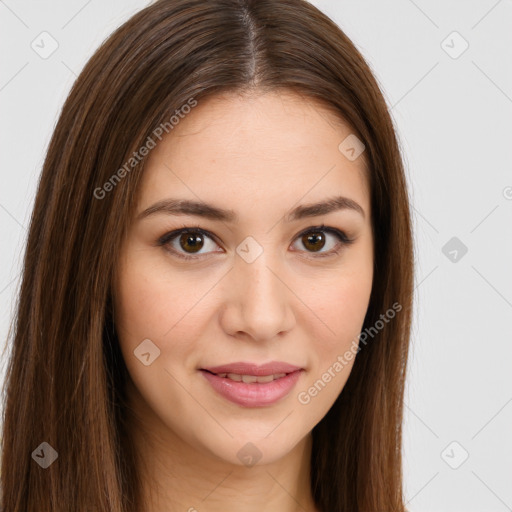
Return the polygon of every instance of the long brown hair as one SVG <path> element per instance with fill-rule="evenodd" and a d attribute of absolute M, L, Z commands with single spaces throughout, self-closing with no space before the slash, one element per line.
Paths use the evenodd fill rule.
<path fill-rule="evenodd" d="M 126 371 L 112 319 L 112 286 L 118 252 L 134 207 L 145 158 L 130 161 L 155 130 L 193 100 L 199 102 L 215 94 L 288 89 L 323 104 L 345 121 L 365 144 L 374 236 L 374 281 L 363 330 L 376 331 L 357 355 L 350 377 L 334 405 L 314 429 L 310 484 L 315 501 L 322 512 L 403 511 L 401 444 L 404 384 L 410 332 L 413 282 L 413 252 L 409 199 L 399 147 L 391 119 L 379 87 L 363 57 L 335 23 L 305 0 L 160 0 L 137 13 L 110 36 L 92 56 L 71 89 L 51 139 L 41 175 L 30 225 L 5 384 L 1 471 L 2 504 L 4 512 L 63 511 L 95 511 L 134 512 L 140 509 L 140 486 L 136 457 L 127 438 Z M 400 306 L 396 316 L 380 329 L 374 328 L 393 304 Z M 45 442 L 57 452 L 58 459 L 45 469 L 35 459 L 53 454 Z"/>

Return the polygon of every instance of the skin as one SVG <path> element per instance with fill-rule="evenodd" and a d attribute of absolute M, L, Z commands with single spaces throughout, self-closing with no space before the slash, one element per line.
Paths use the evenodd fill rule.
<path fill-rule="evenodd" d="M 351 162 L 337 147 L 353 130 L 321 105 L 290 92 L 218 97 L 200 102 L 149 154 L 140 189 L 139 201 L 127 237 L 121 249 L 114 290 L 115 321 L 125 362 L 129 371 L 128 394 L 134 414 L 131 431 L 140 461 L 146 510 L 153 512 L 186 511 L 317 511 L 310 490 L 311 430 L 325 415 L 345 385 L 355 360 L 349 361 L 307 405 L 298 401 L 298 393 L 309 389 L 350 346 L 361 332 L 373 282 L 373 239 L 365 154 Z M 275 360 L 288 362 L 304 369 L 295 388 L 277 403 L 263 407 L 244 407 L 230 402 L 215 392 L 198 368 L 240 361 L 263 363 Z M 235 224 L 193 216 L 159 213 L 137 220 L 135 216 L 158 201 L 169 197 L 198 200 L 233 210 L 241 217 Z M 366 215 L 347 209 L 286 223 L 283 215 L 299 204 L 315 203 L 339 194 L 358 202 Z M 218 239 L 204 237 L 199 252 L 202 259 L 186 261 L 173 254 L 170 246 L 182 254 L 198 254 L 178 236 L 166 246 L 157 246 L 157 240 L 168 232 L 185 227 L 205 229 Z M 303 230 L 324 224 L 342 231 L 355 241 L 329 257 L 318 257 L 340 244 L 335 235 L 323 232 L 326 241 L 304 246 Z M 147 367 L 133 353 L 144 339 L 149 339 L 160 349 L 160 355 Z M 261 255 L 249 264 L 235 250 L 249 235 L 264 249 Z M 246 466 L 236 455 L 250 441 L 262 454 L 256 465 Z"/>

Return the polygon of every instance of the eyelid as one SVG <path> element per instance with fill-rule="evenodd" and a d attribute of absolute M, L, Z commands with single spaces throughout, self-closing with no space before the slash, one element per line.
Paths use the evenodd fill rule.
<path fill-rule="evenodd" d="M 301 254 L 299 255 L 308 259 L 317 259 L 326 258 L 338 255 L 344 248 L 355 242 L 355 238 L 351 238 L 343 230 L 321 224 L 323 225 L 312 226 L 307 228 L 295 236 L 295 240 L 310 232 L 323 232 L 331 234 L 338 238 L 339 242 L 335 248 L 328 251 L 316 253 L 305 251 L 296 251 Z"/>
<path fill-rule="evenodd" d="M 173 240 L 183 233 L 193 233 L 200 234 L 211 239 L 218 245 L 220 245 L 218 241 L 217 237 L 208 231 L 201 228 L 197 226 L 188 226 L 168 232 L 161 237 L 157 241 L 157 246 L 166 246 Z M 208 255 L 201 254 L 197 255 L 181 253 L 174 250 L 170 248 L 168 251 L 180 258 L 185 260 L 206 258 Z"/>
<path fill-rule="evenodd" d="M 301 253 L 305 253 L 310 256 L 305 257 L 315 259 L 337 255 L 341 249 L 353 243 L 356 238 L 351 238 L 342 230 L 322 224 L 317 226 L 310 226 L 299 233 L 295 236 L 294 241 L 306 234 L 310 232 L 317 232 L 319 231 L 331 234 L 338 238 L 339 243 L 336 248 L 329 251 L 316 253 L 305 251 L 295 251 Z M 216 236 L 208 231 L 203 229 L 198 226 L 187 226 L 168 232 L 158 239 L 156 245 L 161 246 L 167 245 L 173 240 L 183 233 L 196 233 L 207 237 L 214 241 L 217 245 L 220 245 Z M 201 254 L 197 255 L 182 253 L 170 248 L 166 249 L 181 260 L 196 260 L 208 258 L 211 253 Z"/>
<path fill-rule="evenodd" d="M 173 230 L 166 233 L 161 237 L 159 238 L 158 242 L 165 243 L 179 235 L 184 232 L 190 232 L 199 233 L 209 237 L 215 239 L 215 236 L 211 233 L 199 227 L 195 226 L 186 226 Z"/>

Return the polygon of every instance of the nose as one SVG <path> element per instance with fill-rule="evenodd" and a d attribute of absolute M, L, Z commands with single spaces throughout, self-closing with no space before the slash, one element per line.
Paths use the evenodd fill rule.
<path fill-rule="evenodd" d="M 280 334 L 291 330 L 296 321 L 293 308 L 295 297 L 286 278 L 283 266 L 278 264 L 277 259 L 266 256 L 269 251 L 264 251 L 256 260 L 249 263 L 240 257 L 236 258 L 234 267 L 229 274 L 226 297 L 221 317 L 221 324 L 226 333 L 239 338 L 250 338 L 256 341 L 266 341 L 273 340 Z"/>

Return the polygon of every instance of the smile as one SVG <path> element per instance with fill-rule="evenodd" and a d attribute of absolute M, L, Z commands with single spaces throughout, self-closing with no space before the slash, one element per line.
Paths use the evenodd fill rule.
<path fill-rule="evenodd" d="M 304 370 L 300 369 L 289 373 L 280 373 L 258 376 L 246 374 L 226 373 L 215 374 L 207 370 L 200 370 L 213 390 L 218 395 L 231 402 L 244 407 L 263 407 L 272 405 L 285 398 L 295 386 Z"/>
<path fill-rule="evenodd" d="M 273 374 L 266 376 L 262 376 L 246 375 L 231 373 L 221 373 L 217 376 L 224 378 L 227 378 L 234 381 L 248 383 L 266 383 L 286 376 L 286 373 Z"/>

